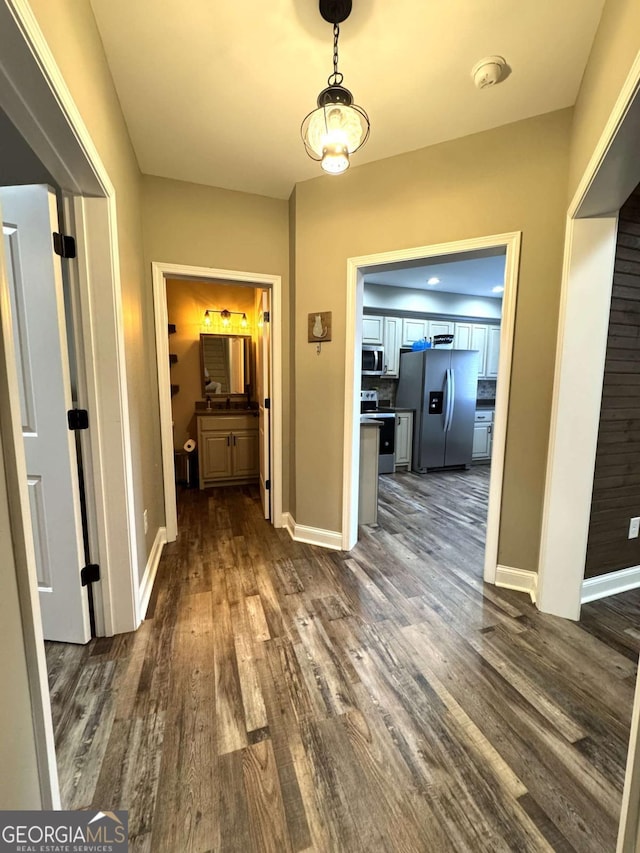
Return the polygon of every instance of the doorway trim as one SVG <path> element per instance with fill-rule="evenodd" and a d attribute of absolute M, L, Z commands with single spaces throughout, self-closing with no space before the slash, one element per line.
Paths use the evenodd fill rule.
<path fill-rule="evenodd" d="M 271 344 L 272 348 L 271 375 L 271 437 L 270 460 L 273 509 L 273 526 L 283 527 L 283 466 L 282 433 L 283 422 L 282 407 L 282 276 L 193 266 L 153 261 L 152 266 L 153 293 L 154 307 L 162 456 L 165 508 L 165 521 L 167 542 L 175 541 L 177 534 L 177 513 L 170 385 L 169 354 L 167 330 L 168 322 L 166 287 L 167 278 L 202 281 L 233 282 L 271 290 Z"/>
<path fill-rule="evenodd" d="M 137 545 L 132 455 L 125 357 L 115 189 L 27 0 L 7 0 L 0 4 L 1 107 L 64 192 L 72 194 L 76 218 L 83 343 L 78 355 L 85 359 L 87 403 L 91 425 L 91 457 L 84 462 L 91 465 L 96 525 L 97 559 L 103 569 L 97 604 L 97 628 L 106 635 L 134 630 L 139 624 Z M 14 430 L 21 410 L 14 369 L 5 339 L 0 355 L 0 371 L 7 373 L 7 404 L 0 408 L 6 478 L 10 508 L 24 644 L 27 665 L 42 809 L 61 806 L 51 722 L 51 710 L 39 606 L 33 548 L 30 544 L 31 518 L 22 483 L 26 469 L 22 437 Z"/>
<path fill-rule="evenodd" d="M 521 231 L 502 234 L 349 258 L 347 262 L 347 297 L 345 383 L 345 424 L 344 437 L 342 545 L 344 550 L 351 550 L 357 542 L 358 526 L 358 491 L 360 430 L 359 426 L 360 354 L 362 340 L 360 319 L 362 314 L 364 285 L 363 268 L 445 255 L 459 254 L 486 249 L 505 249 L 505 288 L 503 296 L 500 341 L 500 353 L 496 394 L 496 402 L 485 554 L 484 577 L 487 582 L 495 583 L 498 569 L 498 549 L 511 373 L 521 240 Z"/>

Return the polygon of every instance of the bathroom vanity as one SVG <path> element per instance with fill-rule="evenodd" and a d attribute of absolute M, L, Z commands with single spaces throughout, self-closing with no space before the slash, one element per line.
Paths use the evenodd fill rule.
<path fill-rule="evenodd" d="M 258 411 L 238 412 L 220 410 L 205 411 L 197 412 L 197 443 L 199 450 L 199 485 L 201 489 L 213 486 L 230 485 L 257 482 L 259 475 L 259 448 Z"/>

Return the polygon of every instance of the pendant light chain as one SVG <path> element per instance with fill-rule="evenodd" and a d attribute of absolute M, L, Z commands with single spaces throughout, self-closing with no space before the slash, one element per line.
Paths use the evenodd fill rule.
<path fill-rule="evenodd" d="M 340 29 L 338 24 L 334 24 L 333 27 L 334 42 L 333 57 L 333 65 L 334 69 L 333 74 L 328 77 L 328 84 L 331 86 L 340 85 L 343 81 L 343 75 L 338 70 L 338 44 Z"/>

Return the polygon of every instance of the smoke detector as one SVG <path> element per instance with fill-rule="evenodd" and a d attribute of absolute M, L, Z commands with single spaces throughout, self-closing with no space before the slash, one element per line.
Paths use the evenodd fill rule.
<path fill-rule="evenodd" d="M 508 70 L 507 64 L 504 58 L 500 56 L 490 56 L 482 59 L 473 67 L 471 74 L 475 85 L 478 89 L 482 89 L 494 86 L 503 80 L 507 76 Z"/>

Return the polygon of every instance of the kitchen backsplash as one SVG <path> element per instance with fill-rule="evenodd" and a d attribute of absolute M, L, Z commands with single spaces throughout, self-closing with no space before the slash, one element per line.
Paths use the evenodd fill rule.
<path fill-rule="evenodd" d="M 482 400 L 489 399 L 495 400 L 496 394 L 496 380 L 481 380 L 478 381 L 477 398 Z"/>
<path fill-rule="evenodd" d="M 362 376 L 362 390 L 377 390 L 380 405 L 394 407 L 396 399 L 398 380 L 382 377 Z M 496 395 L 496 380 L 478 380 L 477 400 L 494 400 Z"/>
<path fill-rule="evenodd" d="M 393 407 L 395 403 L 398 383 L 398 379 L 393 379 L 381 377 L 362 376 L 362 390 L 378 390 L 379 405 Z"/>

